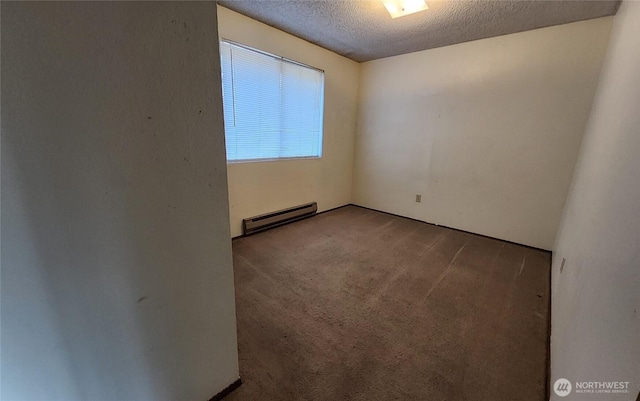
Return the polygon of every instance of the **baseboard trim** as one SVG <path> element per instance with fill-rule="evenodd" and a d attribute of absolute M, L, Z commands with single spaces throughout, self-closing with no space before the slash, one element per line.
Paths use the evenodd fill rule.
<path fill-rule="evenodd" d="M 374 211 L 410 220 L 439 227 L 450 229 L 456 231 L 478 236 L 494 240 L 496 240 L 512 244 L 547 253 L 551 253 L 551 251 L 544 249 L 511 241 L 482 234 L 472 232 L 444 225 L 440 225 L 433 223 L 397 214 L 376 209 L 355 204 L 349 204 L 352 206 Z"/>
<path fill-rule="evenodd" d="M 551 351 L 552 311 L 552 278 L 553 256 L 553 251 L 551 257 L 551 263 L 550 267 L 548 280 L 549 290 L 549 296 L 547 330 L 547 353 L 546 357 L 547 361 L 546 368 L 546 373 L 547 379 L 545 384 L 546 400 L 550 400 L 551 394 Z"/>
<path fill-rule="evenodd" d="M 373 211 L 390 215 L 397 217 L 414 221 L 439 227 L 441 227 L 464 233 L 478 236 L 494 240 L 502 241 L 508 243 L 547 253 L 551 253 L 552 251 L 512 241 L 477 233 L 444 225 L 440 225 L 433 223 L 409 217 L 364 206 L 350 203 L 319 212 L 314 215 L 309 217 L 329 212 L 349 206 L 357 207 Z M 245 234 L 230 238 L 233 240 L 246 237 Z"/>
<path fill-rule="evenodd" d="M 339 209 L 344 208 L 349 206 L 353 206 L 353 204 L 349 203 L 346 204 L 332 208 L 318 212 L 317 211 L 316 215 L 325 213 L 333 211 Z"/>
<path fill-rule="evenodd" d="M 220 401 L 236 389 L 242 384 L 241 378 L 239 378 L 236 380 L 228 386 L 218 393 L 208 400 L 211 401 Z"/>

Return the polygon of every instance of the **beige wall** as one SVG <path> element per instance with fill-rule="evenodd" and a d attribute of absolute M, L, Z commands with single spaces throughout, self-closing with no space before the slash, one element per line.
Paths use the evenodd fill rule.
<path fill-rule="evenodd" d="M 207 400 L 238 378 L 233 276 L 228 221 L 228 206 L 215 3 L 199 2 L 2 2 L 2 97 L 1 314 L 1 398 L 5 400 Z"/>
<path fill-rule="evenodd" d="M 611 17 L 607 17 L 476 41 L 373 61 L 362 64 L 354 173 L 353 203 L 409 217 L 550 250 L 554 241 L 595 89 L 610 30 Z M 422 194 L 422 203 L 415 203 L 415 194 Z"/>
<path fill-rule="evenodd" d="M 241 235 L 241 222 L 244 218 L 316 200 L 320 211 L 342 206 L 351 202 L 352 173 L 359 73 L 359 64 L 329 51 L 222 7 L 218 7 L 219 31 L 220 37 L 231 40 L 325 70 L 325 90 L 323 154 L 322 159 L 291 160 L 228 164 L 228 173 L 231 234 L 235 236 Z"/>
<path fill-rule="evenodd" d="M 630 381 L 629 394 L 581 395 L 575 394 L 562 399 L 551 392 L 553 400 L 599 399 L 629 401 L 635 400 L 640 390 L 640 104 L 640 54 L 638 44 L 640 36 L 640 2 L 627 1 L 622 4 L 615 18 L 609 47 L 593 108 L 585 135 L 570 194 L 554 251 L 552 270 L 552 300 L 551 369 L 552 383 L 559 378 L 567 378 L 575 388 L 575 381 Z"/>

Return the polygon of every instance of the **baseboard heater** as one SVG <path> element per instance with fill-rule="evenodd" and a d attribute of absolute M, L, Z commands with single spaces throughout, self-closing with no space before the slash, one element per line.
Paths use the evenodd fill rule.
<path fill-rule="evenodd" d="M 315 215 L 317 211 L 317 203 L 315 202 L 310 203 L 285 209 L 249 218 L 243 219 L 242 227 L 243 229 L 243 235 L 247 235 L 285 224 Z"/>

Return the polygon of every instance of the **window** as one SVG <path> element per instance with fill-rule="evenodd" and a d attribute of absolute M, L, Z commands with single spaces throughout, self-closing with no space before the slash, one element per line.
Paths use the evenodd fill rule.
<path fill-rule="evenodd" d="M 322 157 L 322 147 L 324 72 L 315 68 L 227 41 L 221 41 L 220 48 L 222 67 L 222 81 L 227 161 L 242 161 L 290 158 Z"/>

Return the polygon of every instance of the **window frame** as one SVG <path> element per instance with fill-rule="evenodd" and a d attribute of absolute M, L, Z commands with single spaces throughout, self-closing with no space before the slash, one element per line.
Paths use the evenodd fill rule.
<path fill-rule="evenodd" d="M 281 161 L 304 160 L 315 160 L 322 159 L 324 155 L 324 144 L 325 137 L 324 132 L 325 120 L 325 72 L 323 69 L 300 62 L 259 49 L 238 42 L 224 37 L 219 37 L 219 46 L 224 42 L 230 45 L 238 47 L 269 57 L 273 58 L 279 61 L 288 63 L 320 72 L 322 76 L 322 89 L 320 95 L 320 99 L 322 110 L 320 121 L 320 143 L 319 156 L 298 156 L 286 157 L 264 158 L 257 158 L 237 160 L 229 160 L 227 153 L 226 140 L 226 127 L 224 121 L 224 111 L 223 114 L 223 126 L 225 138 L 225 156 L 227 164 L 238 164 Z M 221 97 L 223 109 L 224 107 L 224 99 L 222 87 Z M 222 62 L 219 68 L 222 74 Z"/>

